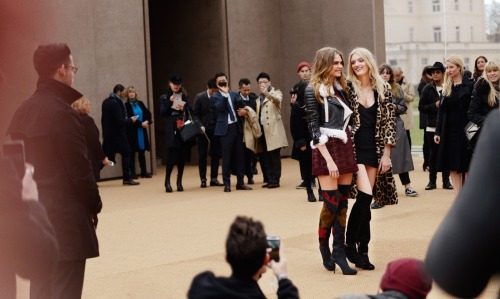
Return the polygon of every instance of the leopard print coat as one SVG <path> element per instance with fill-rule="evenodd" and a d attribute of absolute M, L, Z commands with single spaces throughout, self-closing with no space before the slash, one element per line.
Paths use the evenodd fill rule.
<path fill-rule="evenodd" d="M 396 146 L 396 118 L 395 113 L 392 107 L 390 87 L 387 83 L 384 86 L 384 96 L 377 95 L 378 106 L 376 120 L 376 134 L 375 138 L 377 147 L 377 155 L 379 164 L 382 156 L 385 145 Z M 391 170 L 383 174 L 377 174 L 374 189 L 373 197 L 377 204 L 382 206 L 387 205 L 398 204 L 398 199 L 395 180 Z M 350 81 L 347 85 L 349 103 L 353 111 L 351 118 L 351 129 L 353 141 L 355 144 L 354 136 L 360 125 L 360 121 L 358 95 L 356 93 Z M 353 182 L 351 186 L 351 198 L 357 198 L 356 176 L 354 174 Z"/>

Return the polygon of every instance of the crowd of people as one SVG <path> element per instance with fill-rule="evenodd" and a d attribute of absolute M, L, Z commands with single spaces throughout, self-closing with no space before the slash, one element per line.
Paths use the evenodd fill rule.
<path fill-rule="evenodd" d="M 16 273 L 31 279 L 31 297 L 36 298 L 80 298 L 82 291 L 86 259 L 99 256 L 96 228 L 102 205 L 97 185 L 102 167 L 114 164 L 119 152 L 124 185 L 138 186 L 137 177 L 150 178 L 144 152 L 150 150 L 148 129 L 153 122 L 151 114 L 134 87 L 117 84 L 102 106 L 103 145 L 99 141 L 99 131 L 90 114 L 90 101 L 72 87 L 77 70 L 68 46 L 64 44 L 41 45 L 34 53 L 34 64 L 39 77 L 37 90 L 16 112 L 7 132 L 12 140 L 23 140 L 27 162 L 24 176 L 15 179 L 3 178 L 1 206 L 10 201 L 9 207 L 22 217 L 17 219 L 27 239 L 13 235 L 7 235 L 18 248 L 28 248 L 34 241 L 42 250 L 31 266 L 21 262 L 23 251 L 9 252 L 15 258 L 2 260 L 2 288 L 12 295 L 12 279 Z M 314 202 L 313 181 L 318 180 L 319 199 L 323 202 L 319 218 L 318 239 L 323 268 L 335 272 L 337 264 L 344 275 L 356 275 L 359 270 L 375 270 L 369 256 L 371 210 L 399 203 L 394 174 L 398 174 L 408 197 L 419 196 L 411 184 L 409 172 L 413 170 L 410 130 L 413 126 L 411 104 L 414 100 L 413 87 L 406 81 L 401 68 L 383 64 L 378 67 L 373 54 L 366 48 L 354 48 L 345 59 L 343 53 L 331 46 L 317 50 L 313 63 L 300 62 L 296 69 L 301 80 L 290 91 L 291 117 L 290 122 L 293 140 L 293 158 L 299 161 L 300 176 L 309 202 Z M 491 275 L 498 271 L 498 260 L 481 272 L 472 256 L 479 256 L 485 262 L 498 249 L 497 238 L 486 232 L 475 237 L 476 245 L 485 240 L 494 240 L 484 254 L 477 254 L 481 246 L 470 246 L 471 239 L 484 219 L 495 228 L 499 226 L 496 220 L 484 216 L 498 205 L 492 188 L 480 188 L 476 185 L 490 182 L 494 187 L 492 168 L 487 164 L 499 162 L 493 151 L 498 139 L 494 133 L 499 116 L 500 71 L 498 64 L 481 56 L 476 59 L 474 71 L 468 78 L 461 57 L 451 54 L 444 63 L 438 61 L 423 69 L 418 108 L 425 122 L 424 170 L 430 171 L 426 190 L 436 189 L 437 172 L 443 172 L 443 189 L 454 189 L 458 197 L 453 208 L 431 243 L 426 262 L 410 259 L 397 260 L 389 264 L 380 285 L 383 292 L 374 298 L 425 298 L 431 288 L 432 279 L 452 294 L 459 296 L 477 296 Z M 191 106 L 181 75 L 175 74 L 170 78 L 166 93 L 160 97 L 160 114 L 165 120 L 167 160 L 164 188 L 167 193 L 174 192 L 169 178 L 177 164 L 176 190 L 183 191 L 182 181 L 185 164 L 190 159 L 192 146 L 198 144 L 200 187 L 221 186 L 224 192 L 231 192 L 231 175 L 237 175 L 236 190 L 252 190 L 258 160 L 263 177 L 263 188 L 280 188 L 281 170 L 281 149 L 288 146 L 281 113 L 283 93 L 272 85 L 270 74 L 261 71 L 255 78 L 260 94 L 251 93 L 251 80 L 243 78 L 238 81 L 238 92 L 231 90 L 227 75 L 221 72 L 207 81 L 207 90 L 198 94 Z M 188 296 L 192 298 L 265 298 L 257 282 L 269 266 L 278 279 L 278 298 L 299 298 L 298 289 L 287 276 L 287 261 L 281 246 L 278 259 L 270 261 L 270 249 L 262 223 L 247 217 L 237 217 L 231 226 L 226 243 L 226 258 L 232 269 L 232 277 L 217 277 L 211 272 L 204 272 L 194 278 Z M 464 223 L 462 216 L 470 211 L 468 202 L 477 188 L 486 201 L 484 205 L 478 204 L 471 220 Z M 464 263 L 481 273 L 469 287 L 459 268 Z M 186 137 L 183 132 L 190 123 L 199 127 L 199 133 Z M 211 157 L 210 180 L 207 182 L 207 155 Z M 6 169 L 12 167 L 9 160 L 2 157 L 0 164 Z M 348 217 L 348 198 L 354 198 L 355 202 Z M 222 163 L 222 183 L 217 179 L 220 159 Z M 136 173 L 136 152 L 141 174 Z M 472 170 L 469 183 L 469 166 Z"/>

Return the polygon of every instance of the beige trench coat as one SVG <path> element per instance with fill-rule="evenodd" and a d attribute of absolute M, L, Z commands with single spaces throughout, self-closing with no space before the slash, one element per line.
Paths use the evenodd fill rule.
<path fill-rule="evenodd" d="M 261 99 L 257 98 L 257 115 L 259 115 L 259 111 L 260 109 L 260 121 L 263 126 L 267 149 L 269 151 L 288 146 L 287 138 L 282 120 L 281 111 L 281 104 L 283 95 L 281 91 L 273 87 L 269 93 L 269 96 L 264 98 L 261 103 Z"/>
<path fill-rule="evenodd" d="M 255 154 L 257 151 L 257 147 L 258 141 L 257 143 L 258 138 L 262 135 L 261 128 L 258 120 L 258 116 L 256 112 L 249 106 L 245 106 L 244 108 L 247 112 L 244 123 L 243 130 L 244 140 L 246 148 L 251 149 Z"/>
<path fill-rule="evenodd" d="M 404 123 L 405 130 L 409 130 L 413 128 L 414 127 L 413 112 L 412 102 L 414 101 L 415 94 L 415 90 L 412 84 L 407 81 L 404 77 L 401 86 L 405 95 L 405 101 L 407 108 L 407 110 L 405 114 L 401 114 L 400 116 Z"/>

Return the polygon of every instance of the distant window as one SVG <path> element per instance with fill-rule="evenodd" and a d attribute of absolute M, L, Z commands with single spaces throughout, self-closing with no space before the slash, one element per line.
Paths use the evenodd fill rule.
<path fill-rule="evenodd" d="M 459 0 L 454 0 L 454 7 L 455 11 L 459 11 Z"/>
<path fill-rule="evenodd" d="M 408 13 L 411 14 L 413 13 L 413 1 L 409 0 L 411 1 L 408 1 Z"/>
<path fill-rule="evenodd" d="M 434 42 L 441 42 L 441 27 L 439 26 L 435 27 L 433 27 Z"/>
<path fill-rule="evenodd" d="M 470 63 L 469 57 L 465 57 L 464 60 L 464 65 L 466 69 L 468 69 L 469 61 Z"/>
<path fill-rule="evenodd" d="M 397 64 L 397 60 L 395 59 L 390 59 L 389 61 L 389 65 L 394 66 L 398 65 Z"/>
<path fill-rule="evenodd" d="M 421 65 L 423 66 L 427 66 L 428 64 L 428 59 L 426 58 L 422 58 L 421 61 Z"/>
<path fill-rule="evenodd" d="M 409 30 L 409 41 L 412 42 L 414 41 L 414 29 L 412 26 Z"/>
<path fill-rule="evenodd" d="M 471 13 L 473 10 L 473 0 L 469 0 L 469 4 L 470 8 L 469 9 Z"/>
<path fill-rule="evenodd" d="M 473 42 L 474 39 L 473 38 L 474 34 L 472 33 L 474 33 L 473 26 L 470 27 L 471 40 L 469 41 Z"/>
<path fill-rule="evenodd" d="M 456 42 L 460 42 L 460 27 L 458 26 L 456 26 Z"/>
<path fill-rule="evenodd" d="M 435 12 L 440 12 L 440 0 L 432 0 L 432 11 Z"/>

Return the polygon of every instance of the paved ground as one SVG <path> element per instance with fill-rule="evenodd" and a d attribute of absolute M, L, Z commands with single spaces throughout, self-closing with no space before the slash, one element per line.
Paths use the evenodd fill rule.
<path fill-rule="evenodd" d="M 233 192 L 225 194 L 220 186 L 200 190 L 196 165 L 187 167 L 184 182 L 185 192 L 165 193 L 163 188 L 164 168 L 160 168 L 152 179 L 140 179 L 141 185 L 136 187 L 122 186 L 120 180 L 99 183 L 104 205 L 98 228 L 101 256 L 88 261 L 83 298 L 185 298 L 192 278 L 195 274 L 208 269 L 219 275 L 229 275 L 230 269 L 224 260 L 224 243 L 229 225 L 236 215 L 249 215 L 264 222 L 267 232 L 281 235 L 289 265 L 289 276 L 298 287 L 302 298 L 333 298 L 346 293 L 377 293 L 379 281 L 387 263 L 395 258 L 406 257 L 423 258 L 430 239 L 453 201 L 455 192 L 441 189 L 425 191 L 428 173 L 421 172 L 422 158 L 415 156 L 416 171 L 410 173 L 414 188 L 421 194 L 417 198 L 404 197 L 403 188 L 399 188 L 399 204 L 372 211 L 372 240 L 370 250 L 370 258 L 377 268 L 373 271 L 361 271 L 355 276 L 343 276 L 340 271 L 336 273 L 326 271 L 322 266 L 317 241 L 317 225 L 321 203 L 307 203 L 305 190 L 294 189 L 300 180 L 297 161 L 283 158 L 283 171 L 281 188 L 270 190 L 261 188 L 262 176 L 257 174 L 253 191 L 236 191 L 233 183 Z M 268 298 L 275 298 L 276 286 L 274 277 L 269 270 L 260 281 L 261 287 Z M 500 285 L 499 279 L 491 283 L 481 298 L 494 298 Z M 27 282 L 19 281 L 19 298 L 27 298 Z M 428 298 L 449 298 L 435 286 Z"/>

